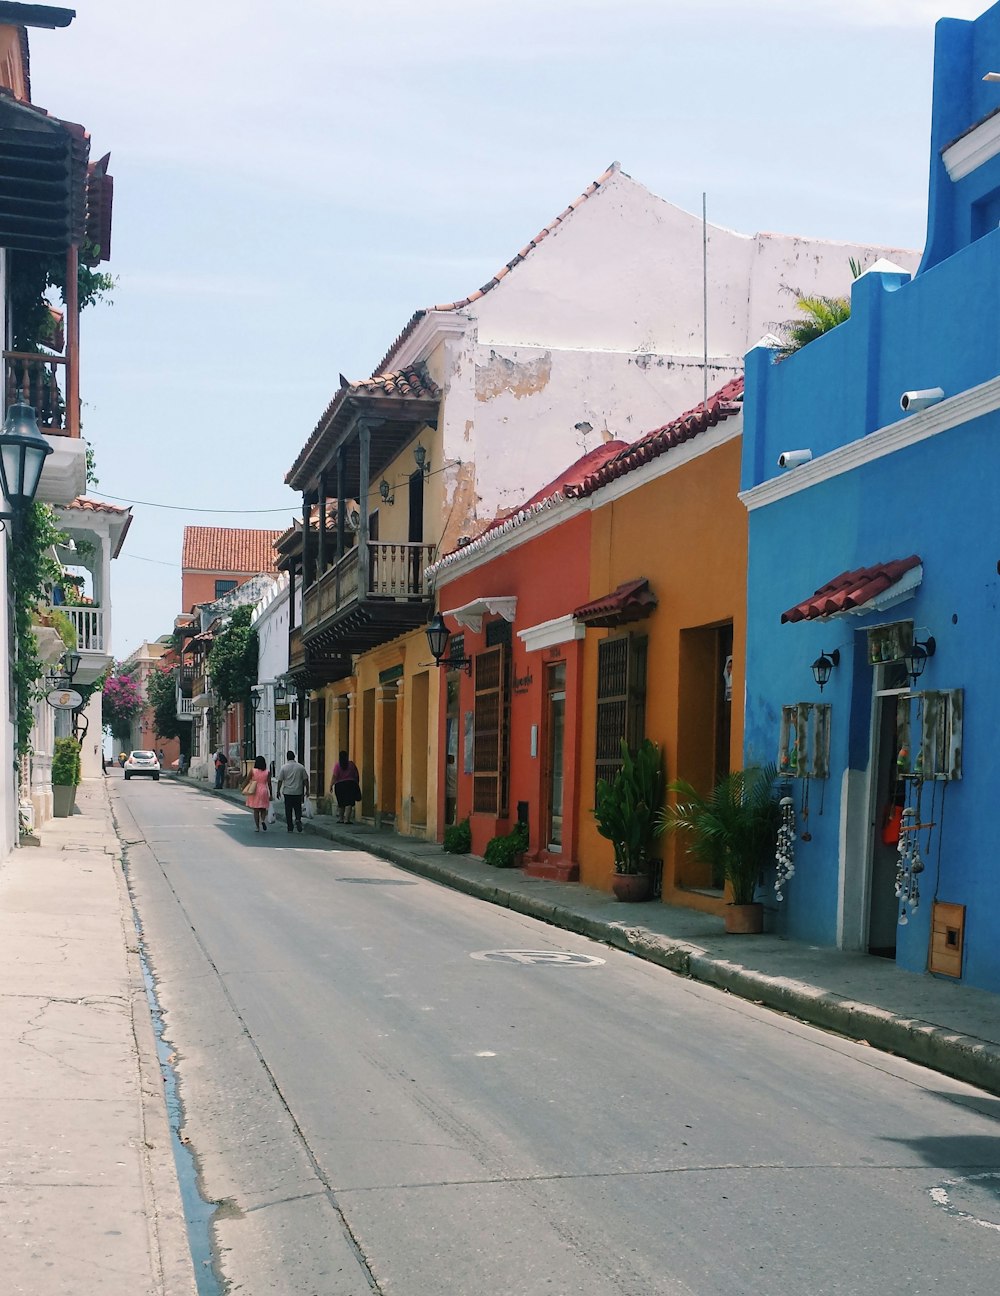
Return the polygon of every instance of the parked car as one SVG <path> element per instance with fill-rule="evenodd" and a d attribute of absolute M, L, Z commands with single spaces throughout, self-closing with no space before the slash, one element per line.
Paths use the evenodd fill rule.
<path fill-rule="evenodd" d="M 130 752 L 124 763 L 124 777 L 127 782 L 132 776 L 151 776 L 154 780 L 159 780 L 160 774 L 160 764 L 155 752 L 146 750 L 137 750 Z"/>

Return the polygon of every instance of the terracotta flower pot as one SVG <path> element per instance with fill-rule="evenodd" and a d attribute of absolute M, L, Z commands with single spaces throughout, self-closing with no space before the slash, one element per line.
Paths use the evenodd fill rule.
<path fill-rule="evenodd" d="M 760 934 L 763 929 L 763 905 L 758 903 L 740 905 L 732 904 L 726 905 L 724 913 L 725 931 L 730 934 Z"/>
<path fill-rule="evenodd" d="M 615 896 L 621 902 L 636 902 L 643 901 L 649 898 L 651 888 L 650 884 L 651 880 L 649 874 L 625 874 L 613 873 L 612 878 L 612 889 Z"/>

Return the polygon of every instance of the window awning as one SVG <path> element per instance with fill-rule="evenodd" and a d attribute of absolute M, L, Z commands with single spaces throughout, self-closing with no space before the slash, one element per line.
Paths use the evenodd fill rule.
<path fill-rule="evenodd" d="M 826 620 L 849 615 L 859 616 L 874 611 L 881 611 L 911 596 L 922 580 L 922 563 L 917 555 L 842 573 L 821 587 L 809 598 L 782 613 L 781 623 L 792 623 L 811 620 Z"/>
<path fill-rule="evenodd" d="M 481 633 L 484 616 L 488 614 L 500 616 L 512 624 L 516 616 L 517 596 L 483 596 L 457 608 L 444 611 L 442 616 L 453 618 L 458 624 L 471 630 L 475 633 Z"/>
<path fill-rule="evenodd" d="M 578 607 L 572 615 L 575 620 L 591 627 L 615 627 L 639 620 L 650 614 L 657 607 L 657 600 L 650 588 L 648 579 L 640 578 L 622 584 L 609 594 Z"/>

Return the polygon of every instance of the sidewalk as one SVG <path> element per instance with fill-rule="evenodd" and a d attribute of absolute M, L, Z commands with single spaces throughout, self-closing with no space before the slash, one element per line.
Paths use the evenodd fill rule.
<path fill-rule="evenodd" d="M 5 1151 L 0 1172 L 0 1273 L 8 1296 L 46 1296 L 74 1292 L 126 1296 L 194 1296 L 195 1284 L 173 1157 L 163 1089 L 130 904 L 104 780 L 88 778 L 78 788 L 76 815 L 51 821 L 40 830 L 42 846 L 18 849 L 0 867 L 0 1143 Z"/>
<path fill-rule="evenodd" d="M 525 877 L 517 870 L 496 870 L 477 857 L 446 855 L 440 845 L 361 824 L 339 825 L 332 816 L 317 816 L 308 823 L 308 829 L 346 848 L 365 850 L 410 871 L 479 898 L 593 938 L 687 976 L 1000 1094 L 1000 995 L 928 975 L 909 974 L 888 960 L 807 945 L 772 935 L 747 937 L 727 936 L 716 916 L 656 903 L 622 904 L 606 893 L 580 885 Z M 200 790 L 241 802 L 239 792 L 216 792 L 204 785 Z"/>

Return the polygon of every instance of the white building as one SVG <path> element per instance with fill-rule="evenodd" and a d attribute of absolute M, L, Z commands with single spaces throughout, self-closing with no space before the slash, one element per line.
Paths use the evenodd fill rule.
<path fill-rule="evenodd" d="M 296 704 L 293 691 L 283 684 L 289 665 L 289 583 L 287 574 L 282 574 L 271 591 L 260 600 L 254 610 L 252 625 L 259 633 L 258 682 L 253 692 L 258 699 L 255 714 L 255 754 L 263 756 L 270 768 L 279 769 L 283 763 L 287 750 L 297 750 L 296 721 L 291 712 Z"/>

